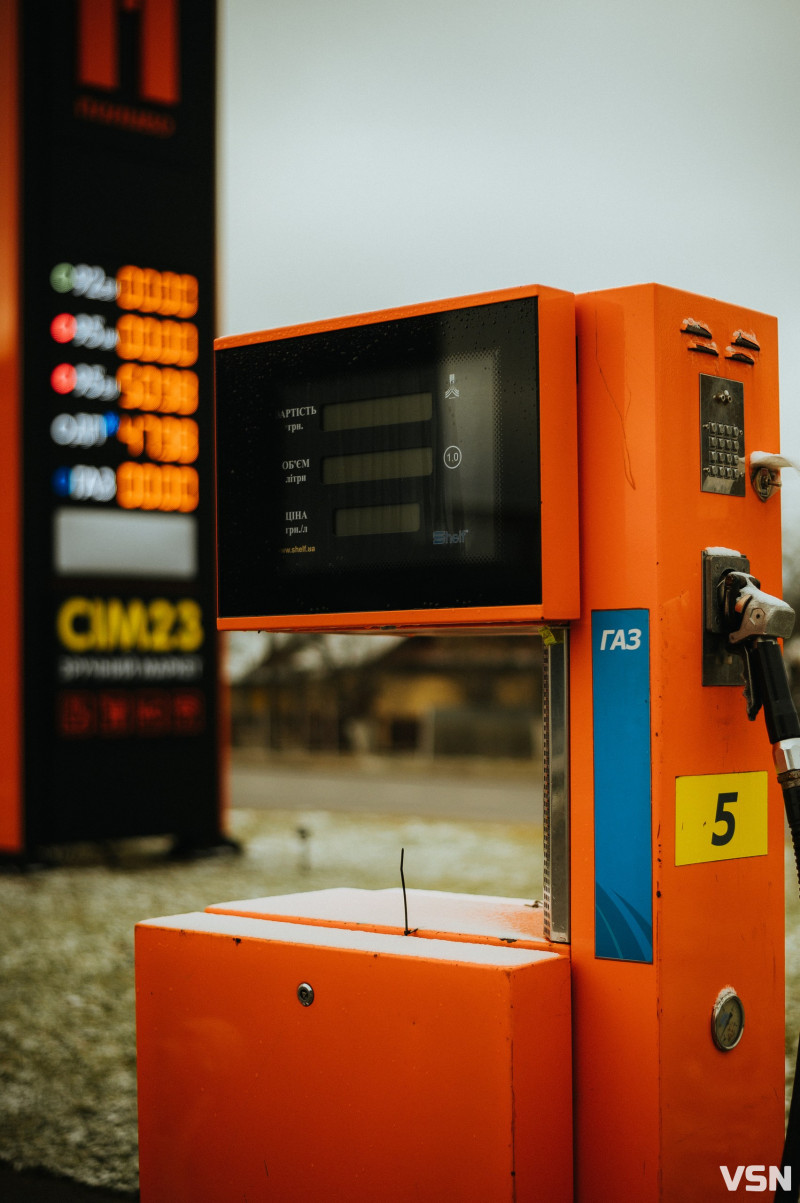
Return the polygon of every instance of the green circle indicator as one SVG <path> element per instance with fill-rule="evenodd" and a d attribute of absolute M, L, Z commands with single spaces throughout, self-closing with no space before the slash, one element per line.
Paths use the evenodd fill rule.
<path fill-rule="evenodd" d="M 59 293 L 66 293 L 72 291 L 74 280 L 73 265 L 66 262 L 60 262 L 52 270 L 50 274 L 50 283 L 52 288 Z"/>

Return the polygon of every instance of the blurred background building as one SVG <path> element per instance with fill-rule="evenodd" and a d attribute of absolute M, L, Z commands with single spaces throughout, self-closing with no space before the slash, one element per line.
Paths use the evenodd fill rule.
<path fill-rule="evenodd" d="M 302 635 L 264 636 L 242 640 L 234 634 L 230 653 L 232 740 L 234 747 L 258 747 L 273 753 L 410 754 L 422 757 L 468 756 L 501 759 L 538 759 L 541 753 L 541 640 L 530 636 L 413 637 Z M 264 659 L 252 663 L 259 651 Z"/>

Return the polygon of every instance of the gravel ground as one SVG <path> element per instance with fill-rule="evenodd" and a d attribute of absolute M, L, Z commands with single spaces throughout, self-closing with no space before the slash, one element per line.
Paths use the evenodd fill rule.
<path fill-rule="evenodd" d="M 235 808 L 231 813 L 230 833 L 243 843 L 245 853 L 186 864 L 167 861 L 165 840 L 131 841 L 114 847 L 114 864 L 94 846 L 79 846 L 62 853 L 60 863 L 46 871 L 0 875 L 0 1160 L 18 1169 L 38 1168 L 134 1197 L 138 1183 L 132 926 L 140 919 L 201 909 L 212 902 L 346 885 L 374 888 L 399 885 L 399 850 L 404 847 L 407 886 L 530 898 L 542 896 L 541 826 L 535 822 L 452 821 L 448 819 L 295 809 Z M 800 913 L 793 858 L 787 848 L 787 1092 L 791 1085 L 800 1019 Z"/>
<path fill-rule="evenodd" d="M 481 822 L 469 824 L 432 819 L 305 811 L 235 809 L 231 813 L 231 834 L 244 843 L 245 854 L 179 865 L 164 860 L 165 843 L 154 839 L 116 846 L 117 863 L 109 865 L 94 847 L 73 847 L 58 868 L 0 878 L 0 1159 L 19 1169 L 38 1167 L 95 1186 L 133 1194 L 138 1186 L 134 1013 L 133 926 L 140 919 L 200 910 L 212 902 L 344 885 L 374 888 L 399 885 L 399 850 L 404 847 L 407 886 L 520 897 L 541 897 L 541 828 L 535 824 Z"/>

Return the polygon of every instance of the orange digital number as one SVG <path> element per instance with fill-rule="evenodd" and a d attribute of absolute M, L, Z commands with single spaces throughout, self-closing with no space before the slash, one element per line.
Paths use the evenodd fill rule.
<path fill-rule="evenodd" d="M 157 510 L 165 512 L 191 512 L 197 508 L 199 501 L 199 481 L 197 471 L 189 466 L 163 465 L 126 461 L 117 468 L 117 500 L 120 506 L 127 509 Z"/>
<path fill-rule="evenodd" d="M 116 277 L 118 294 L 117 301 L 120 308 L 169 317 L 188 318 L 194 316 L 198 307 L 198 279 L 192 275 L 127 265 L 119 269 Z"/>
<path fill-rule="evenodd" d="M 189 367 L 197 361 L 199 346 L 197 326 L 192 323 L 146 317 L 130 313 L 122 316 L 118 321 L 116 327 L 118 339 L 117 352 L 120 358 L 181 367 Z"/>
<path fill-rule="evenodd" d="M 125 363 L 117 370 L 116 379 L 120 392 L 119 404 L 122 408 L 185 415 L 195 413 L 198 407 L 198 378 L 195 372 L 170 368 L 160 368 L 149 364 Z"/>
<path fill-rule="evenodd" d="M 117 433 L 118 440 L 125 443 L 131 456 L 147 455 L 150 459 L 168 463 L 173 462 L 189 464 L 196 460 L 199 448 L 198 425 L 193 419 L 168 416 L 159 417 L 151 413 L 133 416 L 122 415 Z"/>
<path fill-rule="evenodd" d="M 135 417 L 130 417 L 122 415 L 116 436 L 120 441 L 126 444 L 130 455 L 139 456 L 144 452 L 144 435 L 143 420 L 141 416 Z"/>
<path fill-rule="evenodd" d="M 195 372 L 166 368 L 162 372 L 162 395 L 160 408 L 162 412 L 186 415 L 196 412 L 198 405 L 198 378 Z"/>

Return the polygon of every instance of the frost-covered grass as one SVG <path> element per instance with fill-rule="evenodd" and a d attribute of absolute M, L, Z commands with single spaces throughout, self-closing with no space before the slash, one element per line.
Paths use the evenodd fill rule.
<path fill-rule="evenodd" d="M 46 871 L 0 878 L 0 1158 L 22 1168 L 40 1167 L 99 1187 L 134 1192 L 138 1183 L 134 1005 L 133 928 L 136 920 L 203 909 L 215 902 L 339 886 L 382 888 L 399 885 L 399 850 L 404 846 L 406 886 L 530 898 L 542 894 L 541 828 L 535 825 L 457 822 L 315 812 L 233 810 L 231 817 L 232 834 L 244 842 L 245 855 L 181 864 L 166 863 L 159 840 L 119 846 L 120 862 L 112 867 L 102 862 L 94 848 L 74 848 L 64 863 Z"/>
<path fill-rule="evenodd" d="M 345 885 L 376 889 L 399 885 L 399 853 L 404 846 L 407 886 L 526 898 L 542 897 L 542 829 L 535 824 L 475 823 L 310 811 L 233 810 L 231 832 L 245 843 L 245 855 L 176 865 L 165 861 L 159 841 L 144 841 L 119 848 L 121 862 L 111 867 L 92 849 L 75 848 L 61 866 L 42 872 L 0 878 L 0 1158 L 22 1167 L 38 1167 L 122 1192 L 137 1190 L 137 1152 L 134 1009 L 133 924 L 140 919 L 201 909 L 213 902 Z M 800 1023 L 800 904 L 791 849 L 787 847 L 786 872 L 787 924 L 787 1096 L 790 1089 Z"/>

